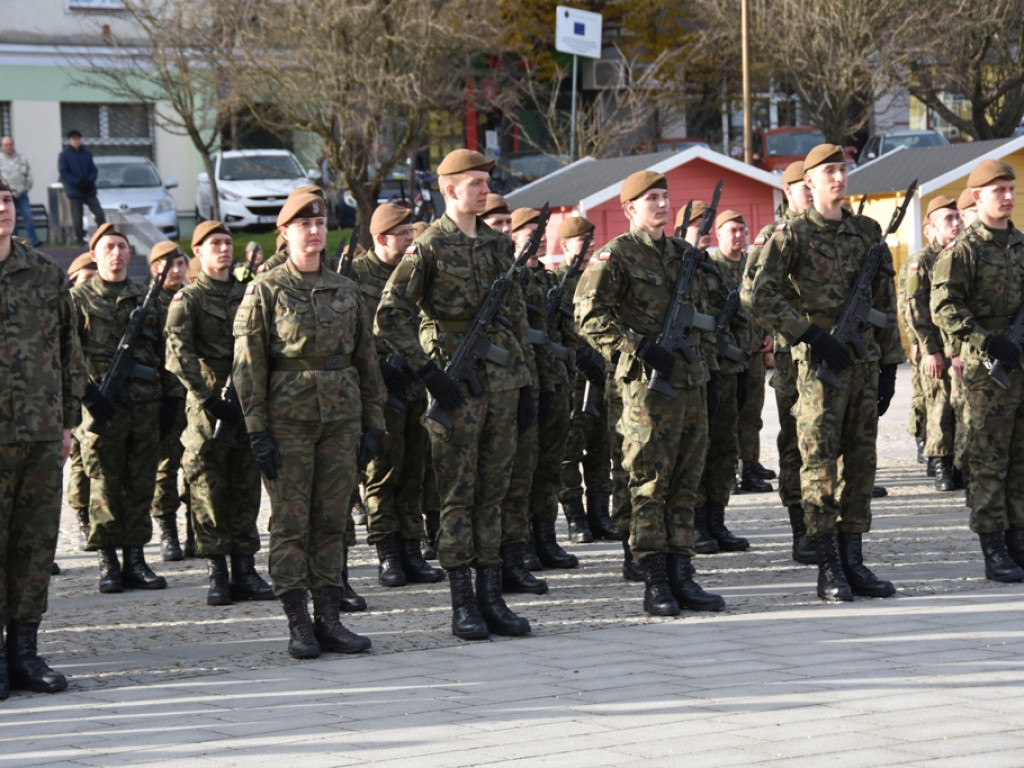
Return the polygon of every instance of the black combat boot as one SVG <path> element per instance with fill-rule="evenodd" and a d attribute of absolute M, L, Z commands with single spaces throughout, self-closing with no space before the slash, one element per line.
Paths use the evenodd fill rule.
<path fill-rule="evenodd" d="M 481 640 L 488 639 L 489 633 L 487 624 L 480 613 L 473 587 L 473 573 L 466 565 L 458 568 L 452 569 L 447 572 L 450 588 L 452 603 L 452 632 L 455 636 L 465 640 Z"/>
<path fill-rule="evenodd" d="M 524 566 L 528 571 L 538 571 L 542 570 L 542 565 L 536 549 L 534 536 L 532 530 L 529 530 L 527 540 L 524 546 L 523 558 Z"/>
<path fill-rule="evenodd" d="M 6 645 L 9 688 L 13 690 L 25 690 L 41 693 L 56 693 L 66 690 L 67 682 L 64 675 L 51 669 L 42 658 L 37 655 L 37 637 L 39 622 L 16 622 L 12 620 L 7 624 Z"/>
<path fill-rule="evenodd" d="M 701 506 L 694 510 L 693 544 L 694 550 L 699 554 L 713 554 L 719 552 L 719 545 L 717 541 L 711 534 L 708 527 L 708 510 L 706 506 Z"/>
<path fill-rule="evenodd" d="M 124 589 L 120 563 L 114 548 L 102 548 L 98 552 L 100 571 L 99 592 L 104 593 L 122 593 Z"/>
<path fill-rule="evenodd" d="M 948 457 L 938 457 L 934 458 L 936 471 L 934 484 L 937 491 L 952 491 L 956 490 L 956 484 L 954 480 L 952 458 Z"/>
<path fill-rule="evenodd" d="M 173 562 L 182 561 L 184 557 L 179 541 L 176 514 L 168 514 L 157 518 L 161 534 L 161 556 L 163 561 L 168 562 Z"/>
<path fill-rule="evenodd" d="M 623 579 L 631 581 L 641 582 L 645 580 L 644 571 L 640 564 L 633 555 L 627 538 L 623 538 L 622 545 L 624 557 L 623 562 L 622 573 Z"/>
<path fill-rule="evenodd" d="M 610 493 L 594 491 L 586 493 L 586 500 L 587 518 L 594 540 L 620 541 L 624 539 L 624 535 L 614 529 L 609 512 Z"/>
<path fill-rule="evenodd" d="M 917 447 L 917 463 L 922 464 L 926 463 L 926 458 L 924 454 L 925 442 L 924 438 L 920 437 L 916 437 L 915 439 Z"/>
<path fill-rule="evenodd" d="M 557 542 L 554 523 L 543 523 L 535 520 L 531 525 L 534 536 L 535 547 L 542 565 L 546 568 L 565 569 L 572 569 L 578 567 L 579 563 L 575 556 L 566 552 Z"/>
<path fill-rule="evenodd" d="M 567 523 L 569 540 L 574 543 L 590 543 L 595 540 L 589 525 L 583 503 L 582 497 L 574 497 L 565 501 L 562 506 Z"/>
<path fill-rule="evenodd" d="M 379 562 L 378 573 L 378 580 L 381 585 L 387 587 L 401 587 L 407 584 L 406 575 L 402 567 L 402 561 L 396 535 L 390 534 L 376 543 L 376 548 Z"/>
<path fill-rule="evenodd" d="M 668 578 L 666 553 L 656 552 L 649 555 L 640 561 L 644 574 L 645 587 L 644 598 L 644 609 L 648 614 L 656 616 L 677 616 L 680 612 L 679 605 L 672 593 Z"/>
<path fill-rule="evenodd" d="M 773 491 L 773 486 L 764 479 L 757 471 L 754 464 L 750 462 L 741 462 L 742 466 L 740 485 L 741 490 L 745 492 L 769 492 Z"/>
<path fill-rule="evenodd" d="M 123 552 L 123 562 L 121 574 L 125 589 L 157 590 L 166 588 L 167 583 L 164 577 L 156 575 L 147 564 L 144 557 L 143 547 L 124 547 Z"/>
<path fill-rule="evenodd" d="M 804 511 L 801 505 L 792 505 L 788 507 L 789 517 L 793 534 L 792 559 L 802 564 L 812 565 L 817 563 L 817 555 L 814 545 L 807 539 Z"/>
<path fill-rule="evenodd" d="M 874 485 L 872 489 L 872 498 L 883 498 L 888 496 L 888 492 L 886 486 Z"/>
<path fill-rule="evenodd" d="M 440 569 L 436 569 L 430 566 L 424 558 L 420 548 L 420 542 L 416 540 L 403 540 L 401 544 L 402 558 L 402 567 L 408 583 L 436 583 L 444 580 L 444 572 Z"/>
<path fill-rule="evenodd" d="M 1005 539 L 1007 551 L 1014 563 L 1019 567 L 1024 568 L 1024 529 L 1011 527 L 1005 531 Z"/>
<path fill-rule="evenodd" d="M 87 508 L 74 510 L 79 531 L 79 547 L 80 551 L 88 551 L 88 541 L 90 526 L 89 512 Z"/>
<path fill-rule="evenodd" d="M 183 555 L 185 559 L 193 559 L 198 557 L 194 523 L 189 504 L 186 504 L 186 511 L 185 515 L 186 527 L 186 539 L 183 551 Z M 186 489 L 186 494 L 190 495 L 188 489 Z"/>
<path fill-rule="evenodd" d="M 723 506 L 708 504 L 707 509 L 708 530 L 711 536 L 716 540 L 719 550 L 723 552 L 735 552 L 748 550 L 750 544 L 746 538 L 735 536 L 725 525 L 724 519 L 725 511 Z"/>
<path fill-rule="evenodd" d="M 938 461 L 936 457 L 927 457 L 926 476 L 934 478 L 937 473 L 937 461 Z"/>
<path fill-rule="evenodd" d="M 6 656 L 6 643 L 4 639 L 4 627 L 0 625 L 0 700 L 6 700 L 9 696 L 10 692 L 9 675 L 9 669 Z"/>
<path fill-rule="evenodd" d="M 227 559 L 225 555 L 214 555 L 208 557 L 209 590 L 207 596 L 207 604 L 211 606 L 218 606 L 231 605 L 233 602 L 230 589 Z"/>
<path fill-rule="evenodd" d="M 370 648 L 372 644 L 369 638 L 355 634 L 341 624 L 338 607 L 341 596 L 339 587 L 324 587 L 311 590 L 315 617 L 313 627 L 314 636 L 322 651 L 349 654 L 364 652 Z"/>
<path fill-rule="evenodd" d="M 689 556 L 681 553 L 669 553 L 667 557 L 667 568 L 670 590 L 678 605 L 696 611 L 720 611 L 725 608 L 725 600 L 719 595 L 708 593 L 694 580 L 695 569 Z"/>
<path fill-rule="evenodd" d="M 55 560 L 51 566 L 51 575 L 60 575 L 61 571 L 59 564 Z"/>
<path fill-rule="evenodd" d="M 501 591 L 502 577 L 500 566 L 476 568 L 476 597 L 479 611 L 490 633 L 506 636 L 519 636 L 528 634 L 531 630 L 528 620 L 513 613 L 504 602 Z"/>
<path fill-rule="evenodd" d="M 500 552 L 502 563 L 502 588 L 505 593 L 530 593 L 540 595 L 548 593 L 548 586 L 545 580 L 536 578 L 524 565 L 523 561 L 524 543 L 502 545 Z"/>
<path fill-rule="evenodd" d="M 292 589 L 280 596 L 281 601 L 288 619 L 289 635 L 288 652 L 294 659 L 315 659 L 321 655 L 321 648 L 316 638 L 312 620 L 308 612 L 305 589 Z"/>
<path fill-rule="evenodd" d="M 987 579 L 1007 583 L 1024 581 L 1024 569 L 1015 562 L 1008 551 L 1004 532 L 1001 527 L 995 533 L 978 533 L 985 562 L 985 575 Z"/>
<path fill-rule="evenodd" d="M 818 567 L 817 593 L 819 597 L 827 602 L 853 601 L 853 593 L 847 580 L 839 555 L 836 533 L 826 533 L 813 542 L 815 547 Z"/>
<path fill-rule="evenodd" d="M 777 475 L 775 471 L 763 466 L 758 460 L 753 462 L 749 462 L 754 472 L 765 480 L 772 480 L 776 479 Z"/>
<path fill-rule="evenodd" d="M 348 579 L 348 547 L 345 547 L 343 559 L 343 564 L 341 576 L 341 588 L 339 600 L 339 610 L 343 612 L 361 612 L 367 610 L 367 604 L 364 598 L 357 594 L 350 585 Z"/>
<path fill-rule="evenodd" d="M 231 570 L 230 595 L 234 601 L 267 601 L 275 599 L 272 587 L 256 572 L 254 555 L 243 555 L 233 554 L 230 558 Z"/>
<path fill-rule="evenodd" d="M 878 578 L 873 572 L 864 565 L 862 554 L 862 533 L 838 533 L 838 543 L 842 566 L 847 578 L 848 583 L 854 595 L 883 598 L 891 596 L 895 593 L 895 588 L 892 582 Z"/>

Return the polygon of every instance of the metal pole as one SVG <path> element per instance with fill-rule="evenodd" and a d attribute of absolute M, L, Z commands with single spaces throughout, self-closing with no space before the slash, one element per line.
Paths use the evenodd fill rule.
<path fill-rule="evenodd" d="M 741 0 L 741 39 L 743 119 L 743 133 L 744 163 L 752 163 L 752 127 L 749 48 L 749 0 Z"/>
<path fill-rule="evenodd" d="M 574 53 L 573 58 L 572 83 L 571 110 L 570 144 L 569 151 L 569 161 L 574 163 L 575 159 L 576 100 L 577 76 L 577 64 L 578 56 Z"/>

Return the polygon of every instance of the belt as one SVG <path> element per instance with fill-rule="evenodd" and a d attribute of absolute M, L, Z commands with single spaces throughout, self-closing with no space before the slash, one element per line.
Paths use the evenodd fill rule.
<path fill-rule="evenodd" d="M 351 360 L 349 355 L 337 354 L 333 355 L 286 358 L 271 359 L 271 371 L 305 371 L 328 370 L 339 370 L 350 366 Z"/>
<path fill-rule="evenodd" d="M 832 328 L 836 322 L 836 318 L 832 317 L 812 315 L 804 315 L 805 319 L 822 329 L 828 330 Z"/>
<path fill-rule="evenodd" d="M 467 332 L 473 324 L 473 320 L 443 320 L 437 319 L 433 321 L 435 325 L 440 332 Z"/>
<path fill-rule="evenodd" d="M 1014 316 L 996 316 L 992 317 L 975 317 L 974 322 L 984 329 L 990 331 L 1001 331 L 1007 328 L 1013 322 Z"/>
<path fill-rule="evenodd" d="M 199 358 L 201 370 L 205 372 L 218 373 L 231 373 L 232 369 L 232 360 L 229 358 Z"/>

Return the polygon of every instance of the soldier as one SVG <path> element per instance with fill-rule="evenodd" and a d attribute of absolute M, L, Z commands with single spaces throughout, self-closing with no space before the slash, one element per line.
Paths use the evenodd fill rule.
<path fill-rule="evenodd" d="M 47 605 L 47 595 L 59 529 L 62 466 L 70 450 L 71 428 L 78 421 L 84 374 L 79 343 L 74 331 L 72 307 L 64 275 L 51 259 L 13 236 L 16 208 L 12 187 L 0 178 L 0 320 L 4 341 L 0 355 L 0 373 L 4 395 L 0 419 L 0 462 L 2 466 L 0 493 L 0 618 L 0 657 L 0 699 L 8 698 L 10 689 L 54 693 L 67 689 L 66 677 L 50 668 L 37 653 L 37 632 Z"/>
<path fill-rule="evenodd" d="M 243 263 L 236 265 L 233 271 L 234 277 L 240 282 L 246 283 L 251 282 L 255 275 L 257 270 L 264 260 L 264 255 L 262 247 L 257 241 L 249 241 L 245 248 L 245 254 Z M 250 270 L 250 263 L 253 265 Z"/>
<path fill-rule="evenodd" d="M 496 231 L 508 235 L 512 234 L 512 216 L 507 202 L 503 196 L 491 192 L 487 197 L 487 202 L 481 217 L 487 225 Z"/>
<path fill-rule="evenodd" d="M 76 433 L 71 431 L 70 470 L 65 499 L 75 515 L 79 530 L 79 549 L 87 552 L 87 542 L 89 531 L 89 479 L 82 461 L 80 445 Z M 68 277 L 72 287 L 84 282 L 97 273 L 96 265 L 89 251 L 76 257 L 68 267 Z"/>
<path fill-rule="evenodd" d="M 911 408 L 907 431 L 915 440 L 917 447 L 917 463 L 926 463 L 924 451 L 926 435 L 925 428 L 925 418 L 926 414 L 924 390 L 922 386 L 919 351 L 909 312 L 907 292 L 906 288 L 912 259 L 908 258 L 902 264 L 896 281 L 897 305 L 897 317 L 899 326 L 911 344 L 910 363 L 912 382 L 912 393 Z M 934 467 L 932 461 L 927 463 L 927 476 L 934 476 Z"/>
<path fill-rule="evenodd" d="M 765 246 L 745 304 L 757 320 L 790 342 L 797 373 L 798 397 L 795 414 L 802 461 L 801 484 L 807 536 L 815 545 L 819 570 L 817 592 L 824 601 L 852 600 L 854 594 L 887 598 L 896 591 L 891 583 L 878 578 L 862 562 L 862 535 L 870 529 L 878 418 L 886 410 L 894 393 L 896 367 L 903 357 L 895 322 L 878 329 L 870 326 L 860 330 L 866 356 L 854 355 L 828 332 L 843 309 L 867 251 L 881 239 L 880 227 L 872 219 L 847 213 L 841 206 L 846 189 L 847 169 L 843 147 L 825 144 L 814 147 L 804 160 L 804 179 L 812 193 L 813 205 L 806 213 L 787 222 Z M 872 306 L 892 316 L 897 311 L 892 281 L 880 268 L 873 279 Z M 823 361 L 842 383 L 838 389 L 816 378 L 814 373 Z M 843 458 L 841 497 L 839 493 L 838 459 Z"/>
<path fill-rule="evenodd" d="M 1015 202 L 1015 172 L 1009 164 L 992 159 L 980 161 L 966 181 L 977 206 L 977 217 L 959 239 L 948 244 L 935 263 L 931 301 L 932 315 L 941 328 L 961 344 L 968 403 L 968 450 L 971 473 L 971 530 L 979 535 L 987 579 L 1005 582 L 1024 581 L 1024 479 L 1019 470 L 1024 462 L 1024 450 L 1020 438 L 1024 425 L 1024 378 L 1020 373 L 1021 346 L 1002 334 L 1024 303 L 1024 236 L 1010 222 Z M 1011 384 L 1006 390 L 989 376 L 990 367 L 998 362 Z"/>
<path fill-rule="evenodd" d="M 120 594 L 125 588 L 164 589 L 167 581 L 153 572 L 145 561 L 143 548 L 152 536 L 152 518 L 147 514 L 152 501 L 161 440 L 175 425 L 182 393 L 179 383 L 164 369 L 164 309 L 158 300 L 150 303 L 143 321 L 144 331 L 131 353 L 134 366 L 127 394 L 112 402 L 99 388 L 134 311 L 143 304 L 145 289 L 127 278 L 127 265 L 131 255 L 127 237 L 109 223 L 100 226 L 90 240 L 90 250 L 98 266 L 98 275 L 72 289 L 78 335 L 81 341 L 89 380 L 82 403 L 86 410 L 78 433 L 83 459 L 90 477 L 90 518 L 89 549 L 99 551 L 100 575 L 99 592 Z M 153 246 L 154 260 L 177 257 L 182 252 L 174 242 L 163 241 Z M 93 418 L 109 421 L 109 436 L 100 435 L 87 428 Z M 118 564 L 117 547 L 123 548 L 123 564 Z"/>
<path fill-rule="evenodd" d="M 632 229 L 608 243 L 591 263 L 576 289 L 576 319 L 581 333 L 611 361 L 615 352 L 619 354 L 615 372 L 622 395 L 622 410 L 616 427 L 622 435 L 622 465 L 628 471 L 632 508 L 629 547 L 643 568 L 645 581 L 644 610 L 653 615 L 678 615 L 681 605 L 696 610 L 721 610 L 725 603 L 720 596 L 708 594 L 695 582 L 692 561 L 693 513 L 707 445 L 708 411 L 705 386 L 713 362 L 706 359 L 711 344 L 709 334 L 691 335 L 694 362 L 656 343 L 672 301 L 677 276 L 686 244 L 663 233 L 670 211 L 666 177 L 653 171 L 640 171 L 629 176 L 623 183 L 619 198 Z M 663 374 L 677 394 L 672 399 L 647 387 L 653 371 Z M 707 308 L 701 278 L 695 276 L 694 297 L 698 308 Z"/>
<path fill-rule="evenodd" d="M 195 228 L 191 241 L 192 253 L 203 269 L 195 282 L 176 293 L 170 305 L 166 329 L 167 367 L 187 390 L 187 428 L 180 439 L 184 449 L 184 469 L 189 488 L 198 555 L 208 559 L 209 579 L 208 606 L 230 605 L 237 600 L 273 600 L 273 591 L 255 570 L 254 555 L 261 547 L 257 521 L 260 503 L 260 476 L 236 402 L 228 402 L 220 395 L 231 372 L 233 349 L 232 323 L 244 292 L 244 284 L 232 277 L 232 237 L 225 225 L 217 221 L 204 221 Z M 221 436 L 214 430 L 221 421 Z M 229 579 L 228 557 L 232 566 Z"/>
<path fill-rule="evenodd" d="M 529 329 L 519 286 L 514 282 L 500 312 L 511 327 L 495 322 L 487 332 L 494 354 L 474 365 L 482 390 L 475 395 L 441 369 L 456 351 L 488 295 L 495 277 L 511 268 L 512 240 L 491 229 L 478 217 L 486 207 L 489 173 L 495 162 L 474 151 L 462 149 L 450 152 L 438 167 L 439 185 L 445 200 L 445 214 L 419 238 L 389 279 L 376 316 L 376 332 L 412 367 L 438 406 L 453 422 L 449 430 L 433 419 L 426 419 L 441 506 L 437 552 L 440 564 L 448 573 L 452 599 L 452 632 L 462 639 L 485 639 L 491 634 L 523 635 L 530 631 L 529 621 L 510 612 L 501 595 L 501 503 L 507 493 L 518 434 L 533 424 L 535 413 L 530 366 L 533 350 L 521 343 Z M 419 338 L 407 320 L 417 305 L 422 314 Z M 477 588 L 475 593 L 470 568 L 477 568 Z"/>
<path fill-rule="evenodd" d="M 429 448 L 427 433 L 419 421 L 426 408 L 426 395 L 421 384 L 415 379 L 404 360 L 390 353 L 380 339 L 375 338 L 381 376 L 387 389 L 388 400 L 383 412 L 386 426 L 379 453 L 368 465 L 363 475 L 368 519 L 368 543 L 376 547 L 379 561 L 378 580 L 385 587 L 403 586 L 407 583 L 434 583 L 445 579 L 442 571 L 432 568 L 425 562 L 420 547 L 423 525 L 423 483 Z M 353 262 L 353 273 L 371 316 L 375 313 L 386 282 L 413 241 L 411 209 L 387 202 L 376 209 L 370 221 L 373 248 Z"/>
<path fill-rule="evenodd" d="M 282 601 L 289 625 L 289 654 L 296 659 L 317 658 L 322 650 L 345 653 L 365 652 L 372 643 L 344 628 L 339 619 L 346 530 L 350 520 L 348 503 L 361 471 L 373 456 L 384 427 L 381 405 L 383 386 L 373 345 L 369 316 L 355 283 L 325 268 L 321 260 L 327 225 L 325 200 L 312 193 L 290 197 L 277 218 L 277 227 L 287 242 L 288 261 L 249 285 L 234 321 L 235 348 L 232 377 L 245 417 L 246 428 L 271 501 L 269 568 L 275 595 Z M 307 610 L 306 590 L 312 591 L 315 625 Z"/>

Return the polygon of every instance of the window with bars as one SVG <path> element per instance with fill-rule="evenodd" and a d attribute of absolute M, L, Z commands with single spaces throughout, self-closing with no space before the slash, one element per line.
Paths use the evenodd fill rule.
<path fill-rule="evenodd" d="M 149 107 L 141 104 L 119 104 L 61 103 L 62 133 L 65 137 L 70 130 L 78 130 L 82 135 L 84 144 L 96 155 L 136 155 L 154 159 L 153 123 Z"/>
<path fill-rule="evenodd" d="M 11 135 L 10 118 L 10 102 L 0 102 L 0 133 L 5 136 Z"/>

